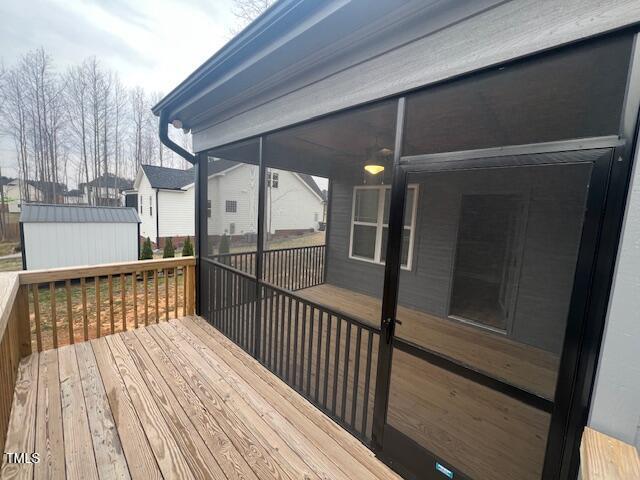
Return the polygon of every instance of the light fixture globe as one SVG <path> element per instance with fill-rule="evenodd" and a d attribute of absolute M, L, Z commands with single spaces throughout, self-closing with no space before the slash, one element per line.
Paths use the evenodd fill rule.
<path fill-rule="evenodd" d="M 373 164 L 368 164 L 364 166 L 364 170 L 368 173 L 372 175 L 376 175 L 384 171 L 385 167 L 383 165 Z"/>

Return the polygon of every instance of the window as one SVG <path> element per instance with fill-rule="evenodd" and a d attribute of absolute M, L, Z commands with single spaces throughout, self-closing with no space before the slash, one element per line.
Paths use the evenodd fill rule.
<path fill-rule="evenodd" d="M 386 254 L 388 231 L 388 215 L 390 200 L 390 186 L 378 186 L 372 187 L 366 186 L 364 187 L 354 187 L 351 227 L 350 246 L 350 258 L 376 263 L 384 264 Z M 403 268 L 410 270 L 414 238 L 417 197 L 417 185 L 408 186 L 405 208 L 402 241 L 401 264 Z"/>
<path fill-rule="evenodd" d="M 140 194 L 139 199 L 140 207 L 139 205 L 140 210 L 140 214 L 143 214 L 143 198 L 145 198 L 141 195 Z"/>
<path fill-rule="evenodd" d="M 211 204 L 211 200 L 207 200 L 207 218 L 211 218 L 211 208 L 212 208 Z"/>
<path fill-rule="evenodd" d="M 267 175 L 267 186 L 273 188 L 278 188 L 279 182 L 279 173 L 273 172 L 268 172 Z"/>
<path fill-rule="evenodd" d="M 230 223 L 229 226 L 229 233 L 230 235 L 234 235 L 235 233 L 235 223 Z"/>
<path fill-rule="evenodd" d="M 149 196 L 149 213 L 151 217 L 153 214 L 152 197 L 153 196 Z"/>
<path fill-rule="evenodd" d="M 225 205 L 225 211 L 228 213 L 236 213 L 237 211 L 237 201 L 235 200 L 226 200 Z"/>

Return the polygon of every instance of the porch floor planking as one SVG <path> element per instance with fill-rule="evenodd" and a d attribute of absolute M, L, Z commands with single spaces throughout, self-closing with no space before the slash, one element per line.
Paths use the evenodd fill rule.
<path fill-rule="evenodd" d="M 1 478 L 215 478 L 224 479 L 291 478 L 399 478 L 354 438 L 200 318 L 185 318 L 180 320 L 139 329 L 32 355 L 22 360 L 16 390 L 6 451 L 37 451 L 43 460 L 38 464 L 3 465 Z"/>
<path fill-rule="evenodd" d="M 473 478 L 486 479 L 495 478 L 496 472 L 502 472 L 506 478 L 533 479 L 540 478 L 549 421 L 549 415 L 421 360 L 396 350 L 393 364 L 388 416 L 390 424 L 429 450 L 462 470 Z M 427 314 L 398 306 L 398 318 L 404 322 L 396 327 L 399 335 L 418 344 L 425 344 L 454 358 L 461 356 L 476 368 L 494 369 L 501 366 L 504 374 L 533 381 L 543 376 L 540 387 L 556 376 L 550 367 L 554 363 L 548 354 L 526 346 L 518 350 L 513 342 L 503 345 L 486 334 L 466 325 L 448 325 L 446 320 L 439 320 Z M 325 284 L 295 292 L 304 298 L 333 308 L 372 325 L 380 323 L 380 304 L 378 299 L 330 285 Z M 505 451 L 519 452 L 515 460 L 504 455 Z M 546 369 L 546 373 L 540 374 L 541 369 Z"/>

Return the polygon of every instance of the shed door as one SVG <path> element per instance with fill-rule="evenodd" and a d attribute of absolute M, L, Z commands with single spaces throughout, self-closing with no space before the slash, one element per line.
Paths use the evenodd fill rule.
<path fill-rule="evenodd" d="M 588 252 L 596 238 L 606 176 L 599 174 L 607 169 L 612 155 L 609 149 L 529 155 L 468 161 L 455 167 L 445 163 L 402 166 L 404 209 L 392 209 L 392 216 L 403 216 L 397 245 L 401 245 L 396 312 L 388 324 L 389 393 L 382 445 L 385 458 L 410 479 L 505 479 L 534 480 L 542 477 L 557 388 L 571 384 L 564 374 L 562 358 L 569 338 L 568 331 L 579 329 L 586 295 L 583 289 L 574 289 L 575 280 L 588 274 L 591 263 Z"/>

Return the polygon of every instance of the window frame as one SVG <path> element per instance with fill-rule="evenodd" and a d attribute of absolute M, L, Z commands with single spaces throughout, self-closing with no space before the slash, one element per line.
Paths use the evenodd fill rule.
<path fill-rule="evenodd" d="M 225 200 L 225 213 L 230 213 L 234 214 L 237 213 L 238 205 L 238 201 L 236 200 Z M 229 210 L 230 205 L 234 206 L 233 210 Z"/>
<path fill-rule="evenodd" d="M 270 171 L 268 172 L 267 173 L 267 187 L 276 189 L 279 188 L 279 173 Z"/>
<path fill-rule="evenodd" d="M 350 221 L 349 250 L 348 259 L 384 266 L 386 262 L 382 260 L 382 241 L 384 228 L 388 228 L 388 221 L 384 223 L 385 192 L 392 189 L 390 185 L 355 185 L 352 189 L 352 207 Z M 378 197 L 377 218 L 376 222 L 356 221 L 355 218 L 356 194 L 358 190 L 378 190 Z M 376 228 L 375 246 L 373 259 L 356 255 L 353 254 L 353 249 L 354 229 L 355 225 L 367 226 Z M 403 225 L 403 230 L 409 230 L 409 240 L 407 264 L 401 264 L 401 270 L 412 271 L 413 267 L 413 258 L 415 239 L 415 235 L 419 189 L 419 184 L 408 184 L 407 189 L 413 189 L 413 204 L 411 207 L 411 218 L 410 225 Z"/>

